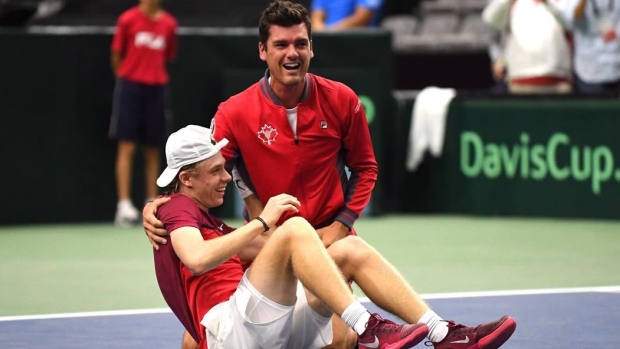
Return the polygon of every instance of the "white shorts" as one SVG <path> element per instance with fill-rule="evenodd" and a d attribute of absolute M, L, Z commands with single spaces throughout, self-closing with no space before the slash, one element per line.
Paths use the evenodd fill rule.
<path fill-rule="evenodd" d="M 297 300 L 295 306 L 283 306 L 268 299 L 255 289 L 244 275 L 236 291 L 228 301 L 219 304 L 211 309 L 202 319 L 201 324 L 206 327 L 208 349 L 249 349 L 258 348 L 289 349 L 301 348 L 306 349 L 321 348 L 331 344 L 333 335 L 332 330 L 331 318 L 323 317 L 309 307 L 303 286 L 298 282 L 297 291 Z"/>

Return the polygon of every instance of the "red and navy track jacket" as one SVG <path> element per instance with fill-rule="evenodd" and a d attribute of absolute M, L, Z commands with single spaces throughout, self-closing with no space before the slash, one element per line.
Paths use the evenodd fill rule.
<path fill-rule="evenodd" d="M 301 201 L 299 215 L 305 218 L 316 228 L 321 228 L 337 220 L 352 228 L 353 224 L 369 201 L 377 178 L 378 170 L 364 110 L 359 99 L 352 89 L 342 83 L 311 74 L 306 75 L 306 84 L 302 100 L 297 106 L 297 128 L 295 134 L 290 126 L 285 109 L 268 84 L 269 71 L 265 77 L 242 92 L 221 103 L 212 123 L 215 140 L 226 138 L 231 142 L 222 150 L 229 169 L 236 165 L 246 183 L 265 205 L 270 197 L 283 193 L 291 194 Z M 347 179 L 345 166 L 350 170 L 351 174 Z"/>

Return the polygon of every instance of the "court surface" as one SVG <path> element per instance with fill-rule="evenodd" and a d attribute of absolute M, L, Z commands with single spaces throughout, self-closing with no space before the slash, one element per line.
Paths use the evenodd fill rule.
<path fill-rule="evenodd" d="M 492 320 L 508 313 L 519 322 L 515 334 L 503 347 L 508 349 L 527 348 L 620 348 L 620 333 L 616 328 L 620 320 L 620 222 L 598 221 L 517 219 L 437 216 L 391 216 L 360 220 L 356 226 L 359 234 L 384 254 L 416 288 L 441 316 L 470 325 Z M 165 306 L 153 276 L 152 251 L 140 229 L 119 230 L 108 224 L 83 225 L 0 227 L 0 295 L 0 348 L 145 348 L 179 348 L 182 327 Z M 356 289 L 356 293 L 363 301 L 365 296 Z M 371 310 L 375 310 L 371 303 L 366 303 Z"/>
<path fill-rule="evenodd" d="M 510 314 L 517 320 L 518 325 L 514 335 L 503 347 L 507 349 L 528 348 L 541 348 L 554 349 L 579 348 L 617 349 L 620 338 L 617 326 L 620 321 L 620 287 L 604 287 L 606 288 L 540 290 L 494 293 L 479 293 L 425 296 L 430 305 L 439 313 L 469 325 L 493 319 L 502 314 Z M 3 348 L 87 348 L 94 349 L 123 348 L 145 349 L 160 348 L 178 348 L 180 335 L 183 329 L 173 314 L 165 308 L 141 311 L 60 314 L 43 316 L 0 317 L 0 342 Z M 371 303 L 365 302 L 371 311 L 380 311 Z M 383 313 L 385 317 L 399 321 L 389 314 Z M 422 343 L 415 347 L 425 347 Z"/>

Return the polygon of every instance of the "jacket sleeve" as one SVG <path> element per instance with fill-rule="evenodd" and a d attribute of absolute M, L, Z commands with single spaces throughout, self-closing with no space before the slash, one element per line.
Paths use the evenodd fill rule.
<path fill-rule="evenodd" d="M 513 0 L 492 0 L 483 10 L 482 14 L 482 18 L 484 22 L 493 28 L 501 32 L 505 30 L 508 20 L 510 10 Z"/>
<path fill-rule="evenodd" d="M 544 2 L 547 7 L 554 16 L 562 25 L 564 29 L 570 31 L 575 29 L 576 21 L 574 15 L 576 9 L 579 4 L 580 0 L 549 0 Z"/>
<path fill-rule="evenodd" d="M 352 228 L 355 221 L 369 202 L 378 174 L 378 166 L 375 157 L 369 129 L 364 109 L 360 100 L 350 88 L 348 92 L 346 105 L 349 110 L 346 111 L 347 119 L 345 125 L 345 132 L 343 141 L 343 145 L 345 154 L 345 164 L 351 173 L 345 188 L 345 201 L 344 206 L 339 210 L 335 220 L 341 222 L 350 228 Z"/>
<path fill-rule="evenodd" d="M 226 108 L 221 104 L 211 122 L 211 127 L 214 139 L 219 142 L 221 139 L 226 138 L 229 142 L 221 151 L 226 161 L 225 167 L 228 172 L 231 172 L 234 167 L 236 166 L 241 178 L 249 190 L 256 193 L 255 188 L 251 180 L 240 152 L 237 139 L 235 136 L 234 123 L 226 112 Z"/>
<path fill-rule="evenodd" d="M 221 151 L 226 161 L 226 170 L 231 171 L 235 164 L 238 153 L 238 145 L 232 127 L 234 127 L 225 113 L 221 103 L 216 113 L 211 121 L 211 127 L 213 137 L 217 143 L 224 138 L 228 139 L 228 145 L 221 149 Z"/>

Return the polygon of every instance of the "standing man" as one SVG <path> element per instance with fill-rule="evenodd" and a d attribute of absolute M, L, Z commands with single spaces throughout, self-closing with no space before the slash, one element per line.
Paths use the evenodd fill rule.
<path fill-rule="evenodd" d="M 124 227 L 136 224 L 140 214 L 131 201 L 131 181 L 134 156 L 138 142 L 142 145 L 145 166 L 146 198 L 153 198 L 158 194 L 156 180 L 160 170 L 160 147 L 165 143 L 167 135 L 166 104 L 166 86 L 169 80 L 166 63 L 175 58 L 177 47 L 176 27 L 178 22 L 161 7 L 161 0 L 139 0 L 139 5 L 128 10 L 119 17 L 116 30 L 111 47 L 111 62 L 113 74 L 117 77 L 109 134 L 110 138 L 117 141 L 117 155 L 115 169 L 118 202 L 115 218 L 115 225 Z"/>
<path fill-rule="evenodd" d="M 276 0 L 268 6 L 260 18 L 258 51 L 260 59 L 266 62 L 268 67 L 264 77 L 244 91 L 230 98 L 218 107 L 212 127 L 215 140 L 228 139 L 230 144 L 222 150 L 227 169 L 236 168 L 234 181 L 246 203 L 252 220 L 260 213 L 270 197 L 287 192 L 302 203 L 295 214 L 305 218 L 316 230 L 326 248 L 349 235 L 354 235 L 353 225 L 370 199 L 378 171 L 364 110 L 359 99 L 351 89 L 342 83 L 308 73 L 310 61 L 314 55 L 311 38 L 312 28 L 308 11 L 302 5 Z M 155 203 L 146 205 L 143 212 L 143 223 L 148 236 L 155 249 L 159 248 L 158 243 L 167 243 L 166 239 L 154 234 L 167 235 L 162 223 L 155 218 L 156 207 L 166 199 L 158 199 Z M 334 317 L 334 348 L 350 348 L 357 343 L 357 335 L 338 317 Z M 433 332 L 432 342 L 440 342 L 448 331 L 448 322 L 443 321 L 433 312 L 422 320 L 437 325 L 437 332 Z M 285 213 L 279 223 L 291 217 L 292 213 Z M 346 177 L 345 166 L 352 172 L 350 177 Z"/>
<path fill-rule="evenodd" d="M 311 18 L 313 27 L 316 31 L 327 30 L 337 30 L 348 29 L 358 27 L 376 27 L 380 24 L 383 2 L 383 0 L 313 0 L 311 4 Z"/>
<path fill-rule="evenodd" d="M 594 94 L 611 93 L 616 95 L 620 94 L 620 2 L 616 0 L 565 0 L 560 2 L 545 0 L 561 10 L 564 20 L 573 33 L 574 43 L 574 58 L 575 84 L 577 92 L 584 94 Z"/>
<path fill-rule="evenodd" d="M 492 63 L 492 74 L 496 81 L 500 82 L 506 80 L 508 91 L 513 94 L 566 94 L 572 91 L 571 83 L 572 77 L 570 45 L 563 23 L 554 9 L 547 4 L 537 0 L 491 0 L 482 13 L 482 20 L 497 32 L 500 38 L 491 44 L 490 51 Z M 532 26 L 539 30 L 531 30 Z"/>

